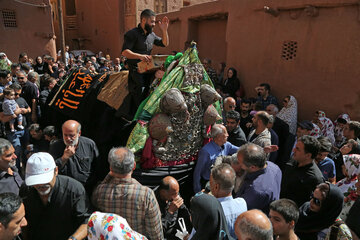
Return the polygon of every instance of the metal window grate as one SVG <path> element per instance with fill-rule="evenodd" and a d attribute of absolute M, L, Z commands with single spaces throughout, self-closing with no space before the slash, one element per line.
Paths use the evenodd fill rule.
<path fill-rule="evenodd" d="M 285 60 L 292 60 L 296 57 L 297 53 L 297 42 L 295 41 L 285 41 L 283 44 L 281 57 Z"/>
<path fill-rule="evenodd" d="M 16 14 L 14 10 L 2 10 L 2 15 L 3 19 L 4 27 L 9 28 L 15 28 L 17 27 Z"/>
<path fill-rule="evenodd" d="M 69 30 L 77 29 L 78 27 L 77 20 L 77 16 L 75 15 L 73 16 L 67 16 L 66 19 L 66 29 Z"/>

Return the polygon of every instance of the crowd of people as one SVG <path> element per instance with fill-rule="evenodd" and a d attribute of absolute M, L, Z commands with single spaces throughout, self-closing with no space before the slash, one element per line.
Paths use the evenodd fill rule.
<path fill-rule="evenodd" d="M 133 45 L 132 39 L 143 36 L 141 29 L 151 32 L 155 22 L 155 14 L 144 9 L 139 26 L 126 34 L 123 52 L 127 55 L 113 60 L 107 55 L 86 56 L 82 54 L 74 58 L 66 46 L 65 63 L 46 55 L 38 57 L 34 61 L 24 53 L 20 53 L 18 63 L 12 63 L 4 53 L 0 53 L 1 136 L 0 141 L 0 239 L 117 239 L 190 239 L 213 240 L 240 239 L 267 240 L 360 239 L 360 180 L 360 122 L 351 120 L 349 115 L 342 114 L 332 122 L 322 110 L 315 111 L 312 119 L 299 121 L 296 97 L 289 94 L 283 98 L 282 105 L 271 93 L 270 83 L 260 83 L 253 93 L 246 93 L 234 67 L 227 68 L 225 63 L 221 63 L 217 72 L 212 68 L 210 59 L 204 59 L 202 63 L 216 90 L 222 97 L 222 121 L 211 126 L 209 142 L 198 151 L 192 178 L 192 185 L 179 185 L 179 179 L 167 175 L 152 189 L 139 183 L 132 174 L 138 168 L 134 153 L 125 147 L 112 146 L 107 158 L 109 168 L 104 179 L 98 179 L 100 152 L 95 141 L 82 135 L 82 124 L 72 119 L 64 121 L 60 130 L 48 121 L 48 98 L 55 85 L 61 84 L 72 69 L 85 68 L 94 73 L 107 71 L 116 72 L 130 68 L 130 73 L 135 63 L 134 59 L 147 61 L 149 57 L 132 51 Z M 167 26 L 170 20 L 164 18 L 160 24 L 164 38 L 150 35 L 158 46 L 168 46 Z M 184 191 L 193 193 L 190 199 L 186 199 L 179 193 Z M 132 71 L 128 81 L 137 80 L 137 73 Z M 130 96 L 139 98 L 143 93 L 142 87 L 136 86 L 141 94 Z M 147 48 L 144 54 L 151 53 Z"/>
<path fill-rule="evenodd" d="M 134 154 L 125 147 L 114 147 L 109 153 L 109 173 L 98 186 L 94 172 L 99 154 L 95 141 L 81 135 L 81 124 L 73 119 L 64 122 L 60 132 L 52 125 L 44 126 L 42 118 L 46 118 L 46 99 L 53 87 L 61 82 L 73 67 L 70 56 L 67 65 L 58 60 L 56 68 L 49 56 L 37 57 L 35 65 L 31 65 L 25 53 L 19 55 L 19 63 L 11 63 L 9 72 L 5 66 L 0 71 L 2 106 L 1 119 L 2 123 L 0 192 L 0 227 L 1 239 L 11 239 L 17 235 L 28 239 L 85 239 L 101 239 L 100 236 L 132 236 L 136 239 L 246 239 L 328 239 L 355 239 L 359 232 L 357 211 L 359 207 L 360 183 L 357 179 L 360 175 L 360 123 L 343 114 L 333 121 L 326 117 L 323 111 L 315 111 L 313 119 L 297 122 L 297 99 L 291 95 L 284 97 L 281 109 L 277 98 L 270 94 L 270 85 L 266 83 L 260 84 L 255 90 L 254 98 L 244 98 L 244 91 L 234 68 L 229 68 L 226 74 L 212 70 L 210 59 L 204 59 L 204 66 L 212 80 L 217 91 L 223 98 L 223 124 L 214 124 L 211 129 L 211 141 L 199 151 L 193 178 L 193 196 L 188 207 L 179 193 L 180 187 L 176 179 L 170 176 L 164 178 L 154 190 L 142 185 L 131 176 L 136 166 Z M 94 67 L 102 58 L 91 57 L 80 67 Z M 109 71 L 126 68 L 115 60 L 114 65 Z M 54 72 L 47 70 L 52 63 Z M 20 228 L 24 229 L 21 236 Z"/>

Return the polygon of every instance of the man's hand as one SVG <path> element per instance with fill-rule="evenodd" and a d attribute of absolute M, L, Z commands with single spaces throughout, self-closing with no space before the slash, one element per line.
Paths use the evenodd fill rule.
<path fill-rule="evenodd" d="M 246 123 L 246 127 L 249 128 L 253 127 L 252 126 L 252 123 L 250 122 L 248 123 Z"/>
<path fill-rule="evenodd" d="M 14 114 L 18 115 L 23 113 L 22 110 L 22 108 L 17 108 L 14 112 Z"/>
<path fill-rule="evenodd" d="M 161 30 L 163 31 L 167 31 L 169 24 L 169 20 L 165 15 L 161 21 L 158 21 L 158 24 Z"/>
<path fill-rule="evenodd" d="M 174 212 L 178 210 L 183 203 L 184 202 L 182 198 L 179 195 L 170 203 L 168 211 L 170 214 L 174 214 Z"/>
<path fill-rule="evenodd" d="M 279 149 L 277 145 L 269 145 L 271 146 L 266 146 L 263 148 L 265 152 L 265 153 L 269 153 L 277 151 Z"/>
<path fill-rule="evenodd" d="M 63 164 L 64 165 L 69 159 L 71 157 L 75 154 L 76 150 L 75 146 L 66 146 L 65 150 L 64 151 L 63 156 L 61 157 Z"/>
<path fill-rule="evenodd" d="M 152 58 L 150 55 L 140 55 L 140 59 L 141 61 L 150 62 Z"/>
<path fill-rule="evenodd" d="M 26 108 L 19 108 L 21 114 L 26 114 L 30 112 L 31 111 Z M 29 109 L 30 109 L 30 108 L 29 107 Z"/>

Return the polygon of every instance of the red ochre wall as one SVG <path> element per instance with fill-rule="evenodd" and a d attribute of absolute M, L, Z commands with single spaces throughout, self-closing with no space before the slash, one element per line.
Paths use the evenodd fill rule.
<path fill-rule="evenodd" d="M 108 0 L 104 1 L 92 0 L 76 0 L 76 22 L 77 27 L 74 29 L 68 29 L 67 24 L 65 6 L 66 2 L 63 0 L 63 9 L 65 32 L 65 42 L 70 46 L 70 50 L 79 49 L 87 49 L 96 53 L 101 51 L 105 54 L 110 54 L 112 58 L 120 56 L 123 36 L 121 33 L 124 32 L 124 3 L 120 0 Z M 60 41 L 57 41 L 58 50 L 60 47 Z M 79 41 L 76 39 L 80 39 L 81 44 L 79 47 Z M 53 23 L 57 26 L 57 22 Z"/>
<path fill-rule="evenodd" d="M 47 8 L 31 6 L 13 1 L 5 0 L 0 0 L 0 52 L 5 52 L 10 60 L 16 62 L 18 61 L 19 52 L 26 52 L 28 56 L 34 58 L 39 55 L 49 54 L 55 57 L 55 41 L 53 37 L 55 36 L 52 24 L 51 13 L 51 8 L 49 5 L 49 0 L 32 0 L 31 3 L 36 5 L 39 4 L 44 4 L 49 6 Z M 17 27 L 13 28 L 7 28 L 4 26 L 2 10 L 11 10 L 15 11 Z"/>
<path fill-rule="evenodd" d="M 360 62 L 360 28 L 359 11 L 357 6 L 341 6 L 341 4 L 354 2 L 348 0 L 338 1 L 320 0 L 304 1 L 306 0 L 291 1 L 279 0 L 275 1 L 255 0 L 221 0 L 217 1 L 183 8 L 179 11 L 166 14 L 173 23 L 169 30 L 171 44 L 165 49 L 155 48 L 153 52 L 166 54 L 174 50 L 183 50 L 186 41 L 197 40 L 200 58 L 208 57 L 212 59 L 216 68 L 216 63 L 224 61 L 237 69 L 248 96 L 255 96 L 254 88 L 260 83 L 265 82 L 271 83 L 272 92 L 280 101 L 287 95 L 292 95 L 296 97 L 298 102 L 300 120 L 310 119 L 316 110 L 324 110 L 331 119 L 343 112 L 349 112 L 352 118 L 360 119 L 360 114 L 355 113 L 360 111 L 360 91 L 359 82 L 360 70 L 358 66 Z M 285 41 L 297 41 L 297 50 L 295 58 L 288 60 L 282 58 L 283 45 Z M 322 7 L 317 8 L 319 16 L 308 16 L 303 7 L 309 4 Z M 262 11 L 264 6 L 282 9 L 277 17 L 273 16 Z M 223 19 L 224 13 L 228 19 Z"/>

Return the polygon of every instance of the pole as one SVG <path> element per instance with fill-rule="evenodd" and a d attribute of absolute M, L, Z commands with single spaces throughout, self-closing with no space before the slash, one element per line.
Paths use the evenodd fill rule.
<path fill-rule="evenodd" d="M 63 17 L 62 4 L 62 0 L 58 0 L 58 13 L 59 19 L 60 37 L 61 57 L 62 61 L 66 64 L 65 47 L 65 42 L 64 25 Z"/>

